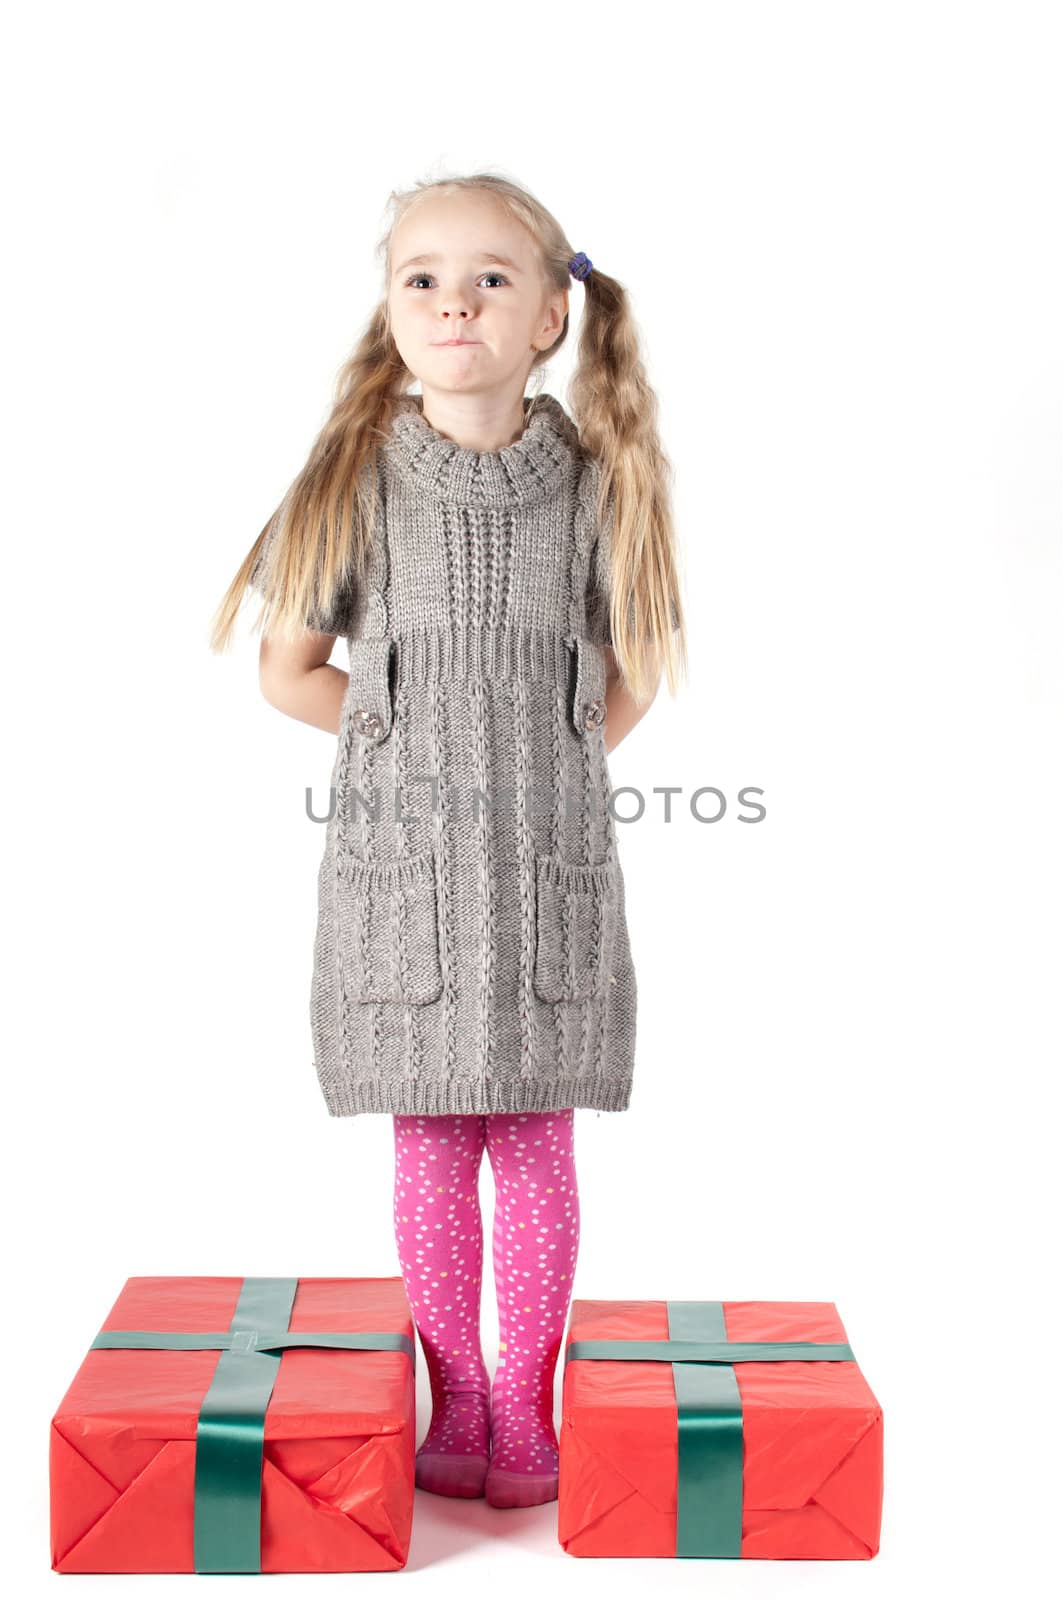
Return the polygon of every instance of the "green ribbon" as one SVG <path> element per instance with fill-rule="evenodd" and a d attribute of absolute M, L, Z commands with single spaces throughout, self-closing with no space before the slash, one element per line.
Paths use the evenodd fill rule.
<path fill-rule="evenodd" d="M 228 1332 L 198 1333 L 104 1330 L 94 1340 L 91 1349 L 221 1350 L 215 1373 L 199 1410 L 196 1439 L 193 1565 L 197 1572 L 261 1572 L 261 1496 L 265 1416 L 284 1350 L 297 1347 L 348 1350 L 404 1350 L 415 1368 L 415 1345 L 409 1335 L 391 1332 L 292 1332 L 287 1329 L 299 1279 L 245 1278 Z"/>
<path fill-rule="evenodd" d="M 678 1416 L 677 1557 L 740 1557 L 743 1477 L 743 1436 L 741 1396 L 733 1366 L 736 1362 L 801 1360 L 854 1361 L 849 1344 L 793 1341 L 728 1341 L 722 1301 L 667 1301 L 669 1340 L 575 1340 L 566 1347 L 565 1364 L 574 1359 L 671 1362 Z"/>

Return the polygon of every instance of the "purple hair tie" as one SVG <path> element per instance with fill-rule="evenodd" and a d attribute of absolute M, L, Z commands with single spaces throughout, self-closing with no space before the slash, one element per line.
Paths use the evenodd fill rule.
<path fill-rule="evenodd" d="M 581 281 L 585 280 L 591 272 L 593 264 L 589 257 L 583 252 L 579 252 L 569 261 L 569 270 L 571 275 Z"/>

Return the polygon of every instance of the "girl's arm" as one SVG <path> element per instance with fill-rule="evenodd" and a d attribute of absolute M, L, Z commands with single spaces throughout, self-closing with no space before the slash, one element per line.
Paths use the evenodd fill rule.
<path fill-rule="evenodd" d="M 329 660 L 337 635 L 316 632 L 308 629 L 303 637 L 294 642 L 283 642 L 267 635 L 261 640 L 259 660 L 259 682 L 262 694 L 270 704 L 287 715 L 338 736 L 343 702 L 349 674 L 331 665 Z"/>
<path fill-rule="evenodd" d="M 606 720 L 604 726 L 605 745 L 606 753 L 610 753 L 650 709 L 656 694 L 641 705 L 633 698 L 622 682 L 614 651 L 609 645 L 602 645 L 606 668 Z"/>

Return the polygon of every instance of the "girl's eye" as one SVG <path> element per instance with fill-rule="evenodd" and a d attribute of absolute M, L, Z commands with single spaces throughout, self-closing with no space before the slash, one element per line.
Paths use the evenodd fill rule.
<path fill-rule="evenodd" d="M 419 273 L 414 275 L 406 281 L 406 286 L 408 287 L 420 282 L 430 280 L 431 275 L 426 273 Z M 502 273 L 497 271 L 490 270 L 482 274 L 480 278 L 494 278 L 499 280 L 503 283 L 509 282 Z"/>

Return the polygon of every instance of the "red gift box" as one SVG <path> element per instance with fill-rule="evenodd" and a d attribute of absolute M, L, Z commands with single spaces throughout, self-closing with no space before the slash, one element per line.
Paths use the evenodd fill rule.
<path fill-rule="evenodd" d="M 854 1359 L 757 1359 L 755 1346 L 801 1342 L 851 1354 L 836 1306 L 821 1302 L 693 1302 L 573 1300 L 567 1332 L 559 1470 L 559 1541 L 570 1555 L 619 1557 L 734 1554 L 744 1558 L 869 1559 L 879 1548 L 883 1474 L 883 1412 Z M 682 1388 L 696 1363 L 695 1381 L 709 1370 L 693 1357 L 673 1364 L 666 1356 L 677 1354 L 674 1312 L 681 1308 L 717 1308 L 721 1334 L 733 1351 L 716 1347 L 709 1354 L 713 1364 L 734 1353 L 733 1364 L 711 1366 L 735 1387 L 737 1433 L 731 1484 L 714 1475 L 710 1455 L 720 1431 L 693 1414 L 683 1447 Z M 585 1341 L 630 1341 L 662 1343 L 661 1359 L 627 1359 L 620 1344 L 608 1359 L 570 1358 L 568 1352 Z M 720 1506 L 713 1499 L 726 1502 L 723 1523 L 733 1513 L 731 1549 L 713 1548 L 704 1531 L 707 1511 L 720 1521 Z M 681 1503 L 688 1533 L 680 1538 Z"/>
<path fill-rule="evenodd" d="M 128 1280 L 97 1339 L 122 1340 L 122 1330 L 139 1330 L 144 1336 L 205 1338 L 249 1323 L 238 1316 L 250 1286 L 289 1283 L 295 1295 L 280 1335 L 231 1333 L 228 1356 L 213 1348 L 91 1348 L 52 1420 L 50 1455 L 52 1567 L 59 1572 L 371 1571 L 400 1569 L 407 1561 L 413 1509 L 415 1437 L 415 1343 L 409 1305 L 401 1278 L 263 1280 L 232 1277 L 139 1277 Z M 231 1468 L 230 1419 L 221 1406 L 209 1483 L 203 1429 L 225 1362 L 234 1364 L 238 1386 L 248 1367 L 270 1367 L 268 1399 L 258 1441 L 260 1474 L 251 1508 L 233 1496 L 233 1521 L 250 1514 L 259 1564 L 230 1568 L 196 1565 L 203 1499 L 213 1487 L 215 1524 L 224 1538 L 226 1475 Z M 299 1342 L 316 1338 L 340 1342 L 321 1348 Z"/>

